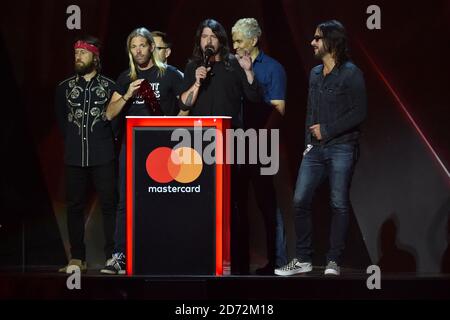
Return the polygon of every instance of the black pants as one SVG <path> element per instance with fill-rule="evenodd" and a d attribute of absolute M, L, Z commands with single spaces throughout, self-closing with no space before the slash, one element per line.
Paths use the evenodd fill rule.
<path fill-rule="evenodd" d="M 67 220 L 72 259 L 78 259 L 85 260 L 85 248 L 84 239 L 85 221 L 84 216 L 87 199 L 87 191 L 90 179 L 92 179 L 98 195 L 103 217 L 103 224 L 105 239 L 104 253 L 107 258 L 111 256 L 114 245 L 114 238 L 116 206 L 115 173 L 115 166 L 113 161 L 105 165 L 89 167 L 66 166 L 66 187 L 67 209 Z"/>
<path fill-rule="evenodd" d="M 115 245 L 113 253 L 121 253 L 125 254 L 126 250 L 126 148 L 125 144 L 122 144 L 119 156 L 118 167 L 118 194 L 119 192 L 117 207 L 116 225 L 115 232 Z"/>
<path fill-rule="evenodd" d="M 231 165 L 230 170 L 231 200 L 231 213 L 230 243 L 231 265 L 231 273 L 245 275 L 249 274 L 249 235 L 248 237 L 249 224 L 248 215 L 246 210 L 241 210 L 240 204 L 241 205 L 245 196 L 243 193 L 244 192 L 240 186 L 241 169 L 242 165 Z"/>
<path fill-rule="evenodd" d="M 269 265 L 275 268 L 276 264 L 276 222 L 277 202 L 275 189 L 272 175 L 261 175 L 260 172 L 261 165 L 256 165 L 247 164 L 240 166 L 239 175 L 239 194 L 238 198 L 239 210 L 239 216 L 241 221 L 240 236 L 241 242 L 240 249 L 248 251 L 244 259 L 247 264 L 249 264 L 249 259 L 248 255 L 249 249 L 249 223 L 248 200 L 248 190 L 251 182 L 253 187 L 257 205 L 263 216 L 265 229 L 267 257 Z"/>

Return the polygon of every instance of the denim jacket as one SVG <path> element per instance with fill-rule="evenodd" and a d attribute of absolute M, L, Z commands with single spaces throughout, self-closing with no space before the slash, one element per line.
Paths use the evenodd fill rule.
<path fill-rule="evenodd" d="M 360 135 L 360 131 L 359 126 L 365 118 L 367 114 L 367 102 L 365 85 L 363 75 L 360 69 L 351 62 L 347 61 L 339 67 L 334 67 L 332 71 L 326 76 L 323 75 L 323 65 L 318 65 L 311 70 L 309 88 L 306 120 L 305 127 L 305 144 L 327 145 L 339 143 L 354 142 L 356 143 Z M 321 141 L 316 140 L 309 131 L 309 127 L 315 124 L 320 124 L 320 129 L 322 137 Z"/>

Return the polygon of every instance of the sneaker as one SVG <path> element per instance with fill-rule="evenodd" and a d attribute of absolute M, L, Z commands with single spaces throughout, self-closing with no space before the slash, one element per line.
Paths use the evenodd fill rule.
<path fill-rule="evenodd" d="M 59 269 L 58 272 L 71 274 L 72 273 L 69 267 L 76 266 L 80 269 L 81 272 L 86 272 L 87 270 L 87 265 L 86 261 L 83 261 L 79 259 L 71 259 L 68 264 L 68 265 L 64 267 Z"/>
<path fill-rule="evenodd" d="M 295 258 L 292 260 L 286 265 L 280 268 L 275 269 L 275 274 L 278 275 L 283 276 L 287 276 L 296 274 L 309 272 L 312 271 L 312 264 L 309 262 L 304 262 Z"/>
<path fill-rule="evenodd" d="M 125 255 L 122 253 L 116 253 L 112 255 L 112 258 L 108 259 L 105 266 L 100 272 L 106 274 L 126 274 L 126 270 Z"/>
<path fill-rule="evenodd" d="M 337 263 L 333 261 L 329 261 L 325 269 L 324 274 L 327 275 L 336 275 L 336 276 L 340 275 L 340 268 L 337 264 Z"/>

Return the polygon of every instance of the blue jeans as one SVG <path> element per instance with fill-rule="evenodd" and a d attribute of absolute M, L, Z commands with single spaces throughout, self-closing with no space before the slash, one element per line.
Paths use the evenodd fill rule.
<path fill-rule="evenodd" d="M 310 262 L 312 259 L 312 231 L 311 210 L 312 200 L 318 186 L 328 177 L 330 188 L 330 203 L 332 214 L 330 233 L 330 246 L 327 256 L 327 261 L 336 261 L 339 265 L 344 250 L 349 221 L 349 216 L 351 208 L 349 193 L 352 178 L 355 164 L 358 156 L 358 145 L 351 143 L 344 143 L 327 146 L 315 146 L 308 152 L 304 156 L 299 171 L 294 196 L 293 205 L 295 214 L 296 242 L 296 254 L 299 259 Z"/>

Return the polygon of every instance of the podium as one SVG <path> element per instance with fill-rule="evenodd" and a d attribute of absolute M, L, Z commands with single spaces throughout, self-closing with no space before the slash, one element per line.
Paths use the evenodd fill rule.
<path fill-rule="evenodd" d="M 230 128 L 231 117 L 126 117 L 126 233 L 127 275 L 230 275 L 230 169 L 226 161 L 226 130 Z"/>

